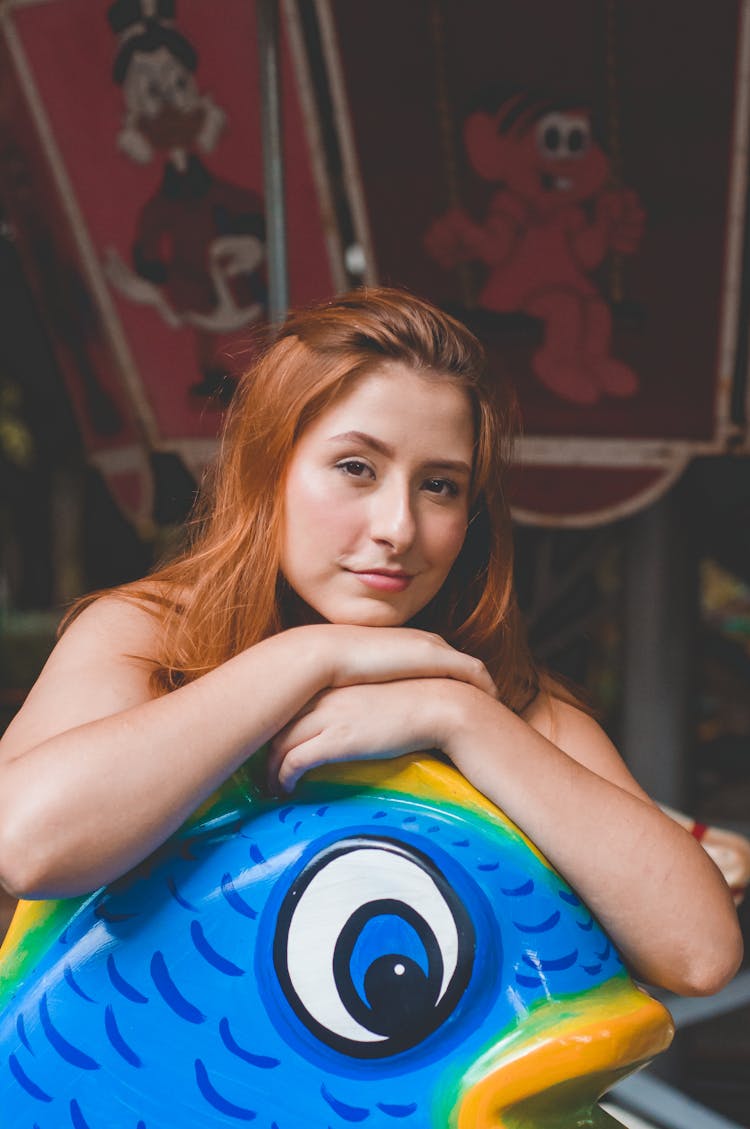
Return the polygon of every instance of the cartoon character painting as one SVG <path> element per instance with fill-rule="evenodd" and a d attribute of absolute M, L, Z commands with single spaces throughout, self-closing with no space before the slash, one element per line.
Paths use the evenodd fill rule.
<path fill-rule="evenodd" d="M 0 1079 L 3 1129 L 177 1129 L 252 1124 L 260 1129 L 340 1129 L 360 1122 L 374 1129 L 612 1129 L 617 1123 L 596 1104 L 603 1091 L 668 1045 L 672 1028 L 667 1012 L 632 983 L 609 939 L 573 891 L 515 826 L 447 763 L 418 754 L 395 761 L 361 761 L 315 770 L 284 801 L 265 797 L 244 769 L 174 838 L 130 875 L 91 895 L 63 902 L 28 904 L 16 919 L 0 959 Z"/>
<path fill-rule="evenodd" d="M 118 0 L 109 7 L 108 20 L 118 40 L 113 76 L 122 89 L 126 114 L 117 144 L 130 159 L 144 164 L 159 156 L 164 162 L 163 179 L 156 193 L 142 207 L 135 226 L 131 268 L 113 249 L 108 253 L 106 267 L 111 283 L 132 301 L 153 306 L 171 328 L 190 327 L 195 335 L 197 363 L 202 378 L 191 389 L 198 396 L 227 392 L 226 373 L 216 359 L 216 335 L 232 332 L 260 320 L 266 309 L 264 217 L 262 200 L 256 192 L 215 176 L 201 159 L 213 150 L 226 123 L 225 113 L 198 85 L 195 75 L 198 63 L 197 51 L 175 24 L 175 0 Z"/>
<path fill-rule="evenodd" d="M 492 110 L 476 110 L 464 122 L 464 141 L 472 169 L 497 187 L 483 221 L 478 222 L 458 206 L 437 219 L 425 235 L 427 252 L 446 270 L 474 260 L 488 268 L 478 304 L 489 312 L 529 314 L 543 322 L 544 339 L 532 359 L 532 369 L 540 382 L 560 399 L 583 405 L 593 404 L 603 396 L 630 397 L 638 390 L 638 377 L 631 367 L 611 354 L 612 314 L 592 275 L 610 253 L 630 255 L 637 251 L 643 232 L 644 214 L 634 190 L 613 185 L 610 159 L 593 137 L 590 111 L 516 93 Z"/>

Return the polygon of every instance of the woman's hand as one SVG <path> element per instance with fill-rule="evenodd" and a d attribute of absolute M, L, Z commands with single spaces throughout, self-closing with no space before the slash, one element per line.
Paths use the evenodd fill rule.
<path fill-rule="evenodd" d="M 456 700 L 466 692 L 463 684 L 451 679 L 415 678 L 368 685 L 347 686 L 326 691 L 314 698 L 271 742 L 268 769 L 269 787 L 276 792 L 290 792 L 304 772 L 325 763 L 359 759 L 386 759 L 429 748 L 442 748 L 446 742 Z M 374 629 L 383 634 L 385 629 Z"/>
<path fill-rule="evenodd" d="M 326 685 L 334 688 L 366 683 L 389 682 L 404 679 L 449 678 L 472 685 L 493 697 L 498 697 L 495 684 L 481 661 L 452 647 L 439 635 L 413 628 L 367 627 L 332 624 L 322 624 L 293 629 L 288 634 L 305 633 L 303 646 L 314 648 L 318 653 L 327 677 Z"/>

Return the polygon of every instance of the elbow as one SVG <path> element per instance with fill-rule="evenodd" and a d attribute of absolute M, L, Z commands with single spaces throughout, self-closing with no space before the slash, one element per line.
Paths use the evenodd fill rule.
<path fill-rule="evenodd" d="M 41 891 L 43 883 L 42 875 L 36 873 L 33 868 L 28 865 L 28 859 L 25 859 L 22 852 L 17 852 L 12 845 L 3 842 L 0 848 L 0 885 L 6 893 L 16 900 L 24 899 L 29 900 L 42 897 Z"/>
<path fill-rule="evenodd" d="M 715 995 L 729 984 L 739 969 L 743 956 L 743 943 L 741 933 L 738 925 L 730 938 L 726 938 L 720 949 L 715 950 L 709 957 L 705 956 L 686 963 L 684 967 L 673 971 L 672 981 L 663 985 L 677 995 L 697 997 Z"/>
<path fill-rule="evenodd" d="M 12 898 L 32 900 L 48 897 L 53 883 L 52 862 L 42 834 L 31 838 L 21 819 L 7 818 L 0 819 L 0 884 Z"/>

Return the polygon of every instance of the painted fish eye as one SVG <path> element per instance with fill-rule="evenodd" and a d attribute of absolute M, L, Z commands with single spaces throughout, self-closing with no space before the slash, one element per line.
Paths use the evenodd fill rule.
<path fill-rule="evenodd" d="M 324 1044 L 356 1058 L 379 1058 L 407 1050 L 431 1035 L 457 1007 L 472 974 L 475 944 L 473 925 L 462 901 L 432 860 L 413 848 L 386 838 L 363 836 L 337 842 L 310 861 L 288 891 L 280 909 L 274 941 L 274 963 L 279 982 L 296 1015 Z"/>

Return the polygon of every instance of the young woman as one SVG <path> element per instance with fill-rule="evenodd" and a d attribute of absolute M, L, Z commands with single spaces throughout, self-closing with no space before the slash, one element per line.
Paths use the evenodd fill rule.
<path fill-rule="evenodd" d="M 481 347 L 464 328 L 428 304 L 398 291 L 370 289 L 291 316 L 241 384 L 192 544 L 181 557 L 140 584 L 89 599 L 77 607 L 46 667 L 0 746 L 0 880 L 10 892 L 29 898 L 87 892 L 121 874 L 158 846 L 216 786 L 262 745 L 269 743 L 269 785 L 285 792 L 314 764 L 356 757 L 389 757 L 438 747 L 469 780 L 519 824 L 588 902 L 638 977 L 683 993 L 714 992 L 734 974 L 742 951 L 736 916 L 726 884 L 702 848 L 643 793 L 600 728 L 556 684 L 538 676 L 527 652 L 511 587 L 511 532 L 502 479 L 513 412 L 487 393 Z"/>

